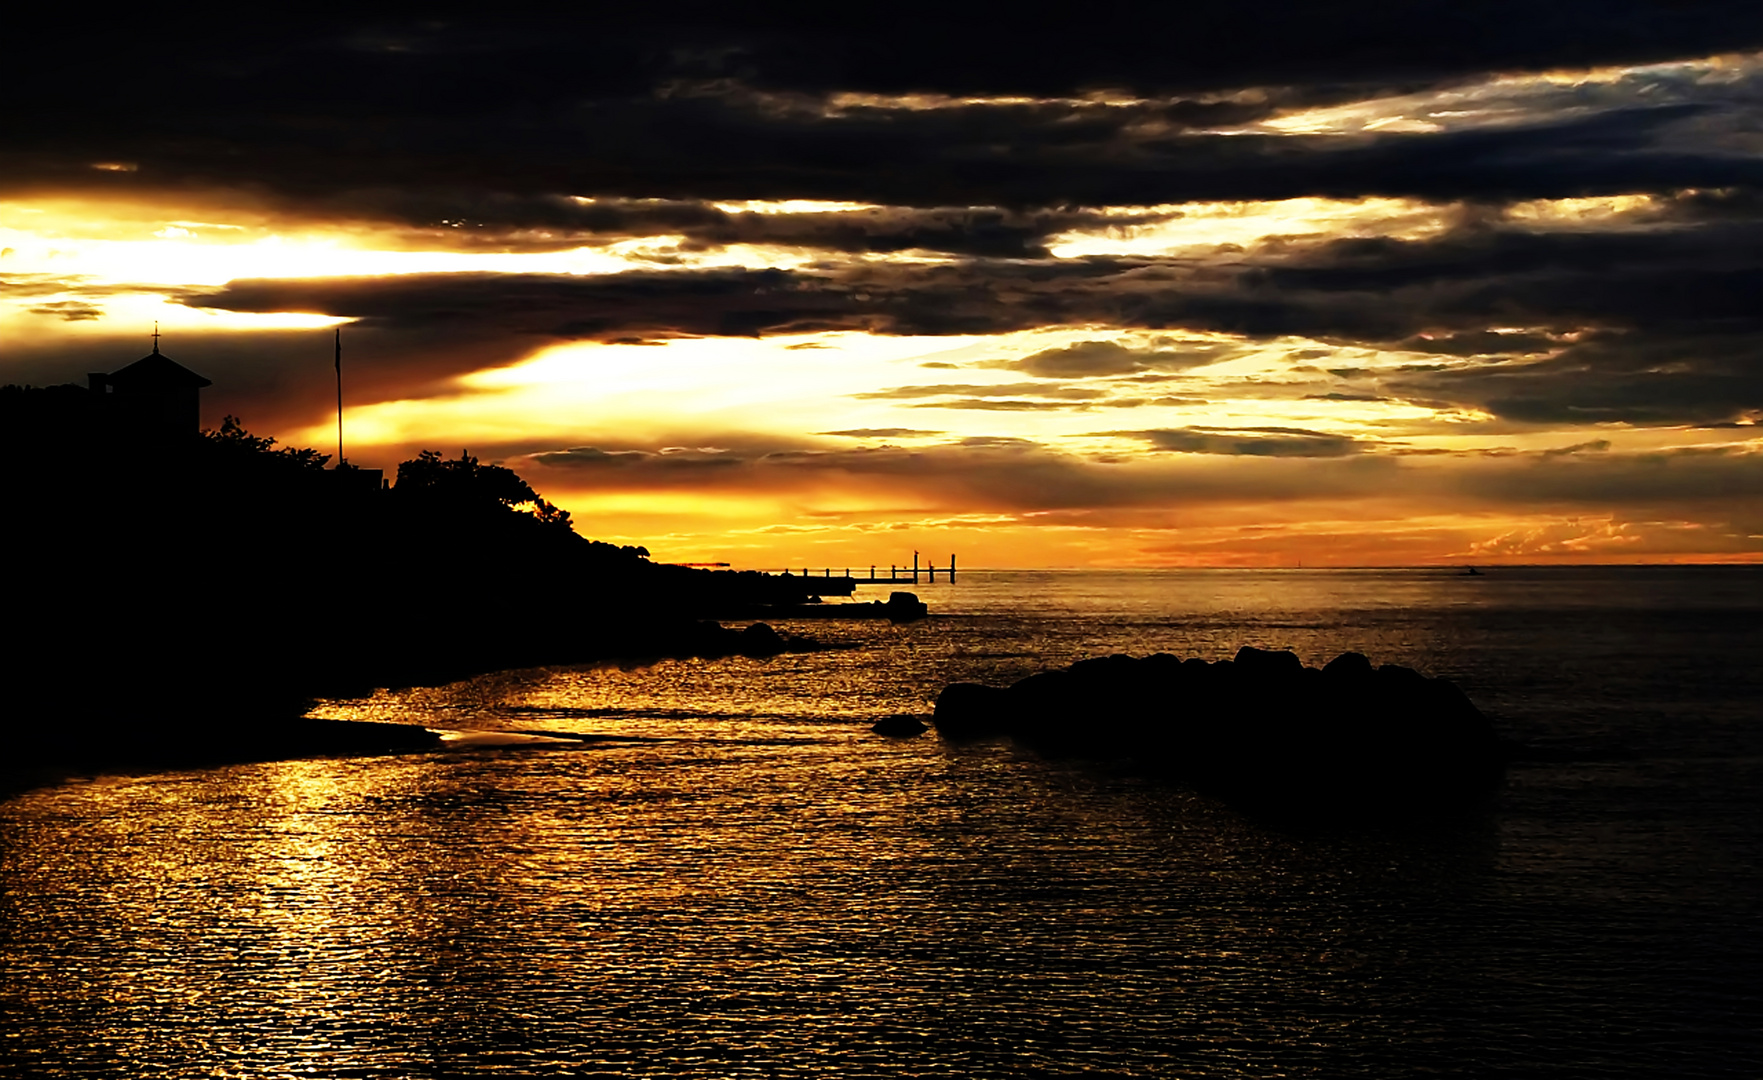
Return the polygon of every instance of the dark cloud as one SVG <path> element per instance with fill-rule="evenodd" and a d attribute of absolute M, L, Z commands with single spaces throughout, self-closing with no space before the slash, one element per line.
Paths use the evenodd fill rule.
<path fill-rule="evenodd" d="M 554 468 L 586 468 L 626 466 L 646 462 L 659 456 L 653 453 L 632 450 L 618 451 L 609 451 L 594 447 L 574 447 L 562 450 L 549 451 L 532 455 L 532 460 L 544 466 Z"/>
<path fill-rule="evenodd" d="M 998 362 L 998 366 L 1019 370 L 1038 376 L 1052 378 L 1079 378 L 1131 374 L 1143 370 L 1143 364 L 1133 350 L 1112 341 L 1087 341 L 1042 351 L 1020 359 Z"/>
<path fill-rule="evenodd" d="M 217 428 L 225 415 L 237 415 L 254 432 L 273 436 L 335 414 L 332 330 L 180 331 L 164 335 L 164 353 L 215 383 L 202 393 L 202 424 Z M 433 333 L 420 328 L 394 332 L 371 328 L 348 328 L 344 334 L 345 385 L 350 407 L 386 400 L 429 397 L 457 392 L 456 377 L 511 362 L 523 355 L 522 344 L 484 335 Z M 113 372 L 150 352 L 149 324 L 136 333 L 83 334 L 77 338 L 34 337 L 11 340 L 0 360 L 0 382 L 46 385 L 85 382 L 87 372 Z"/>
<path fill-rule="evenodd" d="M 323 17 L 267 10 L 233 23 L 169 11 L 109 17 L 70 37 L 54 16 L 20 13 L 14 27 L 34 48 L 18 50 L 19 72 L 63 75 L 70 104 L 104 101 L 130 59 L 151 48 L 167 86 L 232 110 L 292 98 L 311 112 L 348 106 L 400 116 L 425 109 L 461 112 L 645 93 L 655 89 L 732 81 L 771 91 L 817 95 L 839 91 L 1059 96 L 1094 87 L 1194 94 L 1249 85 L 1410 84 L 1489 70 L 1547 70 L 1728 51 L 1763 42 L 1763 17 L 1747 4 L 1690 0 L 1669 5 L 1569 0 L 1543 7 L 1506 0 L 1474 0 L 1443 9 L 1427 4 L 1362 3 L 1321 8 L 1294 0 L 1272 0 L 1249 9 L 1163 10 L 1116 2 L 1087 7 L 1081 20 L 998 19 L 988 5 L 940 5 L 933 33 L 924 19 L 825 8 L 743 9 L 685 4 L 652 11 L 635 6 L 546 15 L 430 12 L 418 17 L 363 13 Z M 324 66 L 330 79 L 311 78 L 313 66 Z"/>
<path fill-rule="evenodd" d="M 1060 386 L 1037 383 L 1010 383 L 1006 384 L 947 384 L 902 386 L 880 391 L 858 393 L 851 396 L 863 399 L 907 399 L 937 397 L 1004 398 L 1026 394 L 1042 397 L 1069 400 L 1092 400 L 1106 396 L 1107 391 L 1088 387 Z"/>
<path fill-rule="evenodd" d="M 101 307 L 87 302 L 73 300 L 50 302 L 31 306 L 28 310 L 33 314 L 43 315 L 61 319 L 65 321 L 95 321 L 102 317 L 104 311 Z"/>
<path fill-rule="evenodd" d="M 1230 275 L 1216 272 L 1209 281 L 1192 265 L 1166 260 L 1085 259 L 1030 262 L 973 260 L 954 264 L 874 264 L 793 271 L 728 268 L 633 272 L 594 276 L 478 273 L 411 274 L 380 278 L 239 280 L 214 290 L 193 290 L 184 302 L 199 307 L 252 312 L 313 312 L 355 319 L 365 326 L 391 331 L 525 339 L 526 347 L 557 340 L 617 340 L 707 335 L 750 336 L 832 330 L 935 335 L 997 332 L 1060 324 L 1110 322 L 1126 326 L 1160 325 L 1248 326 L 1262 313 L 1284 308 L 1273 297 L 1246 299 L 1229 293 Z M 1296 311 L 1284 319 L 1296 328 L 1307 320 Z"/>
<path fill-rule="evenodd" d="M 1415 335 L 1403 340 L 1395 347 L 1408 351 L 1460 356 L 1536 355 L 1550 352 L 1562 347 L 1565 342 L 1545 334 L 1517 332 L 1496 332 L 1485 330 L 1475 330 L 1453 333 Z"/>
<path fill-rule="evenodd" d="M 1115 18 L 985 20 L 966 33 L 961 18 L 938 10 L 936 33 L 914 18 L 697 13 L 400 18 L 255 15 L 238 26 L 181 20 L 165 12 L 68 33 L 61 23 L 13 25 L 7 117 L 0 127 L 0 188 L 13 194 L 48 190 L 214 202 L 276 214 L 386 222 L 462 246 L 527 247 L 676 232 L 690 244 L 791 243 L 859 253 L 921 249 L 997 257 L 1036 256 L 1051 233 L 1085 221 L 1084 207 L 1153 205 L 1190 200 L 1384 194 L 1489 200 L 1643 190 L 1754 190 L 1763 168 L 1744 141 L 1754 89 L 1747 75 L 1716 80 L 1657 74 L 1551 90 L 1513 110 L 1532 119 L 1473 130 L 1356 134 L 1349 138 L 1215 133 L 1297 108 L 1422 90 L 1496 73 L 1702 56 L 1763 46 L 1763 15 L 1743 3 L 1567 0 L 1544 9 L 1497 0 L 1451 5 L 1317 5 L 1294 1 L 1204 13 L 1123 8 Z M 753 217 L 716 210 L 710 200 L 825 198 L 891 207 L 875 212 Z M 139 85 L 141 57 L 153 57 L 151 89 Z"/>
<path fill-rule="evenodd" d="M 1723 221 L 1728 220 L 1756 220 L 1763 217 L 1763 190 L 1752 188 L 1717 188 L 1674 192 L 1670 195 L 1663 211 L 1659 216 L 1667 220 Z"/>
<path fill-rule="evenodd" d="M 1567 456 L 1586 453 L 1600 453 L 1608 451 L 1612 445 L 1608 439 L 1597 439 L 1561 447 L 1548 449 L 1541 452 L 1544 457 L 1554 457 Z"/>
<path fill-rule="evenodd" d="M 0 191 L 22 193 L 50 189 L 263 207 L 287 216 L 391 223 L 451 247 L 538 248 L 675 232 L 692 244 L 789 243 L 862 253 L 926 248 L 1000 257 L 1034 256 L 1054 231 L 1105 224 L 1085 212 L 1044 208 L 1159 205 L 1177 202 L 1379 195 L 1481 201 L 1763 186 L 1763 165 L 1753 156 L 1677 137 L 1680 130 L 1724 116 L 1743 126 L 1741 103 L 1694 102 L 1540 113 L 1528 122 L 1474 130 L 1322 136 L 1146 130 L 1145 108 L 1048 104 L 865 109 L 829 114 L 820 107 L 781 110 L 739 97 L 643 97 L 560 109 L 559 116 L 472 115 L 449 128 L 427 117 L 344 116 L 314 133 L 237 120 L 238 130 L 208 137 L 155 138 L 138 129 L 85 137 L 81 144 L 30 150 L 0 139 Z M 790 198 L 861 202 L 894 210 L 754 216 L 719 212 L 706 201 Z M 106 153 L 140 160 L 127 174 L 94 170 L 90 160 Z"/>
<path fill-rule="evenodd" d="M 1746 314 L 1738 299 L 1758 267 L 1757 244 L 1763 237 L 1763 219 L 1709 226 L 1669 228 L 1529 228 L 1512 225 L 1472 225 L 1429 240 L 1402 240 L 1384 237 L 1332 241 L 1293 253 L 1288 259 L 1261 259 L 1250 280 L 1283 292 L 1313 291 L 1327 294 L 1388 293 L 1415 288 L 1440 289 L 1517 280 L 1549 291 L 1532 299 L 1532 307 L 1568 305 L 1567 314 L 1631 311 L 1635 319 L 1667 307 L 1673 314 L 1697 318 Z M 1508 301 L 1507 294 L 1470 290 L 1454 297 L 1448 310 L 1484 313 L 1497 302 Z M 1430 337 L 1450 349 L 1459 343 L 1478 348 L 1498 345 L 1499 334 L 1461 337 L 1461 331 Z M 1492 352 L 1539 351 L 1528 346 L 1548 347 L 1534 337 Z"/>
<path fill-rule="evenodd" d="M 986 435 L 988 436 L 967 436 L 954 441 L 953 445 L 969 449 L 984 449 L 1026 451 L 1044 448 L 1046 444 L 1030 439 L 1014 436 Z"/>
<path fill-rule="evenodd" d="M 899 493 L 917 506 L 938 505 L 969 512 L 1034 513 L 1163 506 L 1176 499 L 1196 504 L 1371 494 L 1386 482 L 1394 461 L 1338 458 L 1332 461 L 1245 458 L 1230 470 L 1181 468 L 1168 456 L 1143 454 L 1101 461 L 1015 436 L 978 436 L 912 447 L 878 446 L 847 448 L 793 445 L 776 437 L 738 435 L 721 439 L 729 445 L 713 465 L 700 459 L 672 460 L 659 446 L 613 450 L 591 447 L 531 452 L 507 461 L 546 494 L 567 491 L 667 489 L 692 490 L 712 485 L 720 494 L 818 490 L 859 476 L 867 491 Z"/>
<path fill-rule="evenodd" d="M 1083 378 L 1131 375 L 1146 372 L 1179 371 L 1215 363 L 1231 357 L 1236 351 L 1221 344 L 1199 343 L 1133 349 L 1115 341 L 1081 341 L 1064 347 L 1044 350 L 1019 359 L 996 362 L 994 366 L 1021 371 L 1042 378 Z"/>
<path fill-rule="evenodd" d="M 257 312 L 300 311 L 339 315 L 359 320 L 365 326 L 395 331 L 524 338 L 528 349 L 553 340 L 620 340 L 677 336 L 773 334 L 823 329 L 860 329 L 886 321 L 873 305 L 856 300 L 855 291 L 823 274 L 794 275 L 774 270 L 719 269 L 702 271 L 643 271 L 597 276 L 461 273 L 342 279 L 282 279 L 239 281 L 185 300 L 193 306 Z"/>
<path fill-rule="evenodd" d="M 1045 411 L 1086 411 L 1095 407 L 1093 403 L 1087 402 L 1051 401 L 1005 398 L 956 397 L 930 402 L 918 402 L 908 407 L 923 408 L 1018 412 Z"/>
<path fill-rule="evenodd" d="M 1631 334 L 1568 348 L 1555 357 L 1531 363 L 1487 365 L 1392 379 L 1385 384 L 1392 392 L 1411 398 L 1439 399 L 1482 408 L 1501 418 L 1535 424 L 1623 423 L 1653 425 L 1712 423 L 1747 415 L 1763 407 L 1763 342 L 1754 334 L 1692 334 L 1674 336 Z"/>
<path fill-rule="evenodd" d="M 647 467 L 653 469 L 704 471 L 738 467 L 750 460 L 739 452 L 718 448 L 692 447 L 664 447 L 655 451 L 629 450 L 608 451 L 595 447 L 584 446 L 532 454 L 530 460 L 546 468 L 575 470 L 586 469 Z"/>
<path fill-rule="evenodd" d="M 886 428 L 869 428 L 822 432 L 822 435 L 856 438 L 889 438 L 928 437 L 943 434 L 939 431 L 892 427 Z"/>
<path fill-rule="evenodd" d="M 1192 454 L 1214 454 L 1256 457 L 1338 457 L 1357 453 L 1364 449 L 1364 444 L 1349 437 L 1301 429 L 1277 427 L 1241 428 L 1190 427 L 1186 428 L 1106 432 L 1100 434 L 1139 439 L 1158 451 Z"/>
<path fill-rule="evenodd" d="M 877 264 L 784 271 L 731 269 L 647 271 L 597 276 L 458 274 L 237 282 L 189 296 L 188 304 L 242 311 L 309 311 L 357 319 L 367 330 L 440 351 L 434 361 L 411 360 L 404 372 L 435 367 L 450 377 L 446 356 L 471 354 L 488 367 L 557 340 L 639 341 L 685 335 L 759 335 L 845 329 L 904 334 L 977 334 L 1071 325 L 1235 333 L 1262 340 L 1291 335 L 1380 349 L 1425 348 L 1464 360 L 1379 371 L 1361 366 L 1330 369 L 1353 382 L 1334 393 L 1455 404 L 1523 422 L 1713 423 L 1739 419 L 1763 407 L 1763 221 L 1727 221 L 1595 230 L 1476 224 L 1425 240 L 1364 239 L 1278 244 L 1262 250 L 1200 258 L 1106 258 Z M 1181 368 L 1218 354 L 1182 347 L 1133 353 L 1114 343 L 1095 341 L 1010 362 L 1047 383 L 913 385 L 874 392 L 880 398 L 1098 400 L 1105 391 L 1054 384 L 1058 373 L 1120 374 L 1160 365 Z"/>
<path fill-rule="evenodd" d="M 1020 438 L 976 438 L 912 449 L 887 447 L 841 450 L 792 450 L 766 454 L 745 477 L 756 488 L 820 483 L 827 473 L 860 475 L 913 492 L 915 497 L 972 511 L 1027 512 L 1161 506 L 1177 499 L 1197 504 L 1370 494 L 1390 468 L 1366 458 L 1363 465 L 1338 462 L 1247 460 L 1236 471 L 1183 469 L 1149 456 L 1099 461 Z"/>
<path fill-rule="evenodd" d="M 1331 500 L 1396 501 L 1407 509 L 1472 505 L 1541 514 L 1623 514 L 1632 518 L 1672 518 L 1763 522 L 1763 454 L 1729 450 L 1620 454 L 1580 446 L 1569 453 L 1534 452 L 1513 457 L 1419 458 L 1341 451 L 1323 433 L 1295 434 L 1304 429 L 1174 429 L 1111 433 L 1145 442 L 1148 452 L 1096 459 L 1016 438 L 977 438 L 912 448 L 874 447 L 837 450 L 746 443 L 722 465 L 674 464 L 658 451 L 553 451 L 514 465 L 543 490 L 634 490 L 714 485 L 719 493 L 817 490 L 844 477 L 861 477 L 868 490 L 909 494 L 915 505 L 1011 514 L 1108 513 L 1231 504 L 1269 504 Z M 1185 453 L 1171 454 L 1153 449 L 1160 440 Z"/>
<path fill-rule="evenodd" d="M 606 340 L 623 335 L 784 333 L 813 327 L 921 334 L 1003 331 L 1085 323 L 1141 328 L 1225 331 L 1263 338 L 1292 333 L 1402 349 L 1426 339 L 1478 350 L 1510 336 L 1526 355 L 1541 342 L 1587 348 L 1593 338 L 1488 333 L 1490 323 L 1633 332 L 1715 328 L 1750 331 L 1763 317 L 1751 302 L 1763 273 L 1763 222 L 1600 232 L 1476 228 L 1425 241 L 1378 240 L 1322 242 L 1206 259 L 1104 257 L 1037 261 L 972 260 L 951 264 L 875 264 L 794 271 L 726 269 L 633 272 L 603 276 L 451 274 L 383 278 L 244 281 L 191 296 L 188 304 L 242 311 L 310 311 L 361 319 L 373 325 L 487 327 L 540 336 Z M 1075 352 L 1027 358 L 1033 368 L 1124 369 L 1127 359 L 1101 342 Z M 1203 358 L 1178 349 L 1165 359 L 1155 349 L 1133 362 L 1181 366 Z"/>
<path fill-rule="evenodd" d="M 1576 453 L 1515 464 L 1469 469 L 1450 475 L 1449 484 L 1458 492 L 1495 503 L 1562 504 L 1580 507 L 1649 507 L 1693 513 L 1698 506 L 1721 517 L 1747 516 L 1754 521 L 1763 520 L 1763 453 L 1693 450 L 1646 454 Z"/>
<path fill-rule="evenodd" d="M 24 299 L 35 297 L 58 295 L 75 295 L 87 301 L 145 291 L 160 291 L 176 297 L 182 290 L 151 287 L 132 284 L 102 282 L 85 275 L 61 276 L 39 273 L 19 273 L 0 278 L 0 299 Z"/>
<path fill-rule="evenodd" d="M 651 240 L 653 262 L 664 262 L 694 252 L 740 244 L 811 248 L 847 254 L 880 254 L 920 251 L 1002 258 L 1045 258 L 1049 237 L 1074 230 L 1143 225 L 1179 216 L 1171 213 L 1106 214 L 1082 209 L 1003 210 L 994 208 L 901 206 L 791 212 L 729 210 L 701 200 L 616 198 L 584 199 L 559 195 L 380 190 L 350 193 L 304 209 L 307 214 L 399 226 L 404 232 L 393 238 L 407 246 L 504 251 L 549 251 L 637 240 Z M 653 244 L 660 238 L 671 238 L 672 248 Z"/>
<path fill-rule="evenodd" d="M 999 21 L 993 9 L 962 5 L 938 9 L 950 33 L 927 33 L 920 21 L 862 19 L 858 25 L 837 16 L 760 20 L 763 31 L 746 22 L 738 51 L 719 60 L 715 74 L 742 74 L 758 85 L 796 89 L 944 90 L 954 93 L 1056 94 L 1090 86 L 1190 92 L 1224 87 L 1430 79 L 1478 70 L 1557 67 L 1569 56 L 1578 64 L 1667 56 L 1763 40 L 1763 20 L 1740 5 L 1691 3 L 1664 7 L 1571 0 L 1545 9 L 1509 2 L 1459 4 L 1447 9 L 1417 4 L 1314 5 L 1278 0 L 1245 9 L 1161 10 L 1123 3 L 1086 8 L 1081 19 Z M 982 15 L 988 48 L 974 48 L 970 18 Z"/>
<path fill-rule="evenodd" d="M 810 247 L 852 253 L 891 253 L 921 250 L 1001 258 L 1038 258 L 1047 256 L 1046 241 L 1053 235 L 1079 229 L 1129 226 L 1164 220 L 1173 214 L 1106 215 L 1084 211 L 1009 212 L 995 209 L 938 208 L 878 208 L 865 210 L 800 213 L 755 213 L 721 214 L 722 220 L 684 233 L 691 246 L 724 246 L 737 243 Z"/>

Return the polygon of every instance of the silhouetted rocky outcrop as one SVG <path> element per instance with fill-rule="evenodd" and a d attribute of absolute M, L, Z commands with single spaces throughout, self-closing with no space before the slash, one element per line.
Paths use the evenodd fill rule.
<path fill-rule="evenodd" d="M 704 621 L 692 625 L 690 629 L 659 634 L 655 640 L 656 655 L 682 657 L 716 658 L 737 655 L 753 658 L 767 658 L 789 652 L 806 652 L 823 648 L 815 639 L 780 632 L 760 621 L 740 630 L 724 627 L 715 621 Z"/>
<path fill-rule="evenodd" d="M 917 717 L 905 714 L 896 714 L 884 718 L 872 725 L 871 730 L 875 733 L 890 737 L 901 738 L 914 737 L 927 731 L 928 727 Z"/>
<path fill-rule="evenodd" d="M 890 621 L 897 623 L 915 621 L 928 615 L 928 606 L 913 593 L 896 591 L 891 593 L 884 607 Z"/>
<path fill-rule="evenodd" d="M 1305 667 L 1294 654 L 1243 647 L 1234 659 L 1211 663 L 1164 654 L 1136 658 L 1120 655 L 1081 661 L 1065 669 L 1038 673 L 1003 689 L 968 683 L 951 684 L 938 697 L 934 721 L 943 737 L 954 740 L 1006 735 L 1046 753 L 1121 758 L 1182 778 L 1200 789 L 1234 802 L 1276 808 L 1367 810 L 1393 806 L 1442 807 L 1471 802 L 1498 782 L 1503 762 L 1501 745 L 1487 719 L 1452 683 L 1394 665 L 1375 667 L 1360 653 L 1345 653 L 1321 669 Z"/>
<path fill-rule="evenodd" d="M 727 571 L 713 572 L 691 571 L 705 576 L 705 587 L 711 590 L 710 595 L 715 597 L 725 581 L 746 576 L 759 579 L 762 588 L 777 593 L 780 599 L 766 603 L 742 603 L 737 601 L 718 607 L 719 618 L 763 618 L 805 620 L 885 619 L 895 624 L 914 621 L 928 616 L 928 606 L 911 592 L 893 592 L 887 601 L 822 603 L 818 596 L 802 597 L 799 593 L 793 596 L 788 593 L 799 581 L 811 587 L 815 578 L 792 578 L 784 575 L 734 574 Z"/>

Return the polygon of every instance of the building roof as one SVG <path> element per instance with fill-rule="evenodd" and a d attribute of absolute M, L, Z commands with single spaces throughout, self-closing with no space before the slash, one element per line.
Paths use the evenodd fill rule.
<path fill-rule="evenodd" d="M 125 391 L 160 392 L 192 388 L 198 389 L 211 386 L 211 381 L 178 364 L 162 354 L 155 348 L 153 353 L 109 375 L 106 380 L 109 385 Z"/>

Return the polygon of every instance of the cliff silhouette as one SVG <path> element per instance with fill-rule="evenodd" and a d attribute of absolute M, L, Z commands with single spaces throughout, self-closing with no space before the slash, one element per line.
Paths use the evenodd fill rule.
<path fill-rule="evenodd" d="M 577 535 L 569 518 L 507 468 L 429 451 L 401 464 L 392 479 L 252 434 L 230 416 L 215 431 L 196 430 L 195 396 L 208 382 L 154 350 L 153 354 L 113 375 L 92 375 L 87 386 L 0 388 L 0 489 L 9 522 L 1 537 L 14 642 L 0 660 L 7 698 L 6 737 L 21 754 L 56 756 L 103 746 L 110 757 L 149 757 L 200 745 L 271 753 L 418 739 L 417 733 L 297 723 L 313 698 L 366 694 L 379 687 L 442 682 L 502 668 L 630 657 L 776 652 L 793 644 L 775 633 L 741 633 L 711 622 L 720 612 L 804 601 L 802 579 L 659 565 L 641 548 L 596 542 Z"/>

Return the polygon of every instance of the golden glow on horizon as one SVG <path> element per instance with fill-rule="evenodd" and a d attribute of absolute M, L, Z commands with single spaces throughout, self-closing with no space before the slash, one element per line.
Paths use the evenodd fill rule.
<path fill-rule="evenodd" d="M 658 561 L 728 561 L 743 569 L 793 567 L 866 569 L 873 562 L 907 564 L 914 549 L 942 559 L 953 550 L 968 569 L 1046 566 L 1086 567 L 1339 566 L 1490 564 L 1538 562 L 1630 562 L 1643 553 L 1648 560 L 1683 562 L 1756 562 L 1755 552 L 1709 553 L 1708 524 L 1684 520 L 1623 520 L 1613 515 L 1565 510 L 1521 513 L 1490 511 L 1440 512 L 1406 502 L 1368 500 L 1357 503 L 1293 503 L 1269 512 L 1262 506 L 1215 507 L 1208 521 L 1134 522 L 1116 517 L 1086 523 L 1082 514 L 1057 517 L 919 514 L 903 511 L 805 523 L 757 524 L 765 514 L 789 513 L 788 503 L 756 501 L 743 507 L 723 498 L 709 520 L 683 507 L 677 515 L 658 514 L 644 501 L 585 500 L 575 515 L 597 537 L 648 546 Z"/>
<path fill-rule="evenodd" d="M 631 452 L 671 441 L 698 447 L 737 435 L 782 448 L 901 445 L 992 437 L 1007 429 L 1012 437 L 1055 443 L 1065 452 L 1116 454 L 1144 446 L 1114 432 L 1155 428 L 1294 429 L 1361 441 L 1366 451 L 1457 453 L 1534 453 L 1601 441 L 1607 445 L 1581 451 L 1659 452 L 1689 446 L 1755 445 L 1732 429 L 1696 431 L 1625 427 L 1529 428 L 1404 400 L 1329 399 L 1326 394 L 1341 381 L 1313 365 L 1295 365 L 1290 356 L 1319 346 L 1302 338 L 1242 347 L 1236 356 L 1142 384 L 1134 379 L 1040 380 L 1002 366 L 1038 352 L 1098 338 L 1142 346 L 1163 336 L 1063 329 L 969 338 L 909 338 L 847 333 L 757 339 L 723 338 L 682 339 L 650 345 L 573 344 L 544 350 L 518 365 L 464 375 L 451 395 L 360 405 L 349 412 L 352 441 L 362 455 L 382 446 L 393 453 L 418 445 L 541 445 Z M 1374 373 L 1437 357 L 1353 350 L 1336 360 Z M 292 442 L 324 445 L 332 428 L 324 421 L 286 434 Z M 927 433 L 852 438 L 820 433 L 865 430 Z M 1060 397 L 1074 386 L 1088 397 Z M 1003 410 L 985 407 L 996 400 L 1013 406 Z M 1236 340 L 1212 334 L 1207 342 Z"/>
<path fill-rule="evenodd" d="M 889 338 L 855 333 L 806 337 L 681 339 L 650 345 L 571 344 L 546 349 L 518 365 L 475 373 L 459 380 L 459 394 L 446 398 L 385 402 L 352 410 L 350 423 L 362 446 L 418 443 L 446 435 L 451 443 L 466 437 L 480 442 L 544 439 L 612 447 L 695 430 L 715 432 L 751 429 L 755 415 L 765 416 L 765 430 L 803 432 L 838 427 L 900 426 L 896 406 L 863 404 L 850 396 L 877 388 L 878 382 L 922 377 L 907 370 L 926 349 L 946 349 L 949 339 Z M 322 422 L 291 437 L 323 440 Z M 1073 334 L 1050 336 L 1061 344 Z"/>
<path fill-rule="evenodd" d="M 517 365 L 465 375 L 449 396 L 376 403 L 351 409 L 350 424 L 357 446 L 463 445 L 536 441 L 623 449 L 689 433 L 770 432 L 795 445 L 814 432 L 873 429 L 933 430 L 946 439 L 996 435 L 1003 426 L 1018 438 L 1079 439 L 1100 429 L 1207 425 L 1225 427 L 1299 426 L 1342 435 L 1377 433 L 1383 426 L 1438 416 L 1432 408 L 1398 401 L 1314 400 L 1338 382 L 1325 372 L 1295 370 L 1289 355 L 1318 344 L 1298 338 L 1255 346 L 1227 335 L 1190 335 L 1184 342 L 1238 344 L 1241 354 L 1147 383 L 1128 378 L 1077 380 L 1038 379 L 1004 365 L 1035 353 L 1100 338 L 1143 348 L 1169 336 L 1060 329 L 964 338 L 908 338 L 846 333 L 785 337 L 680 339 L 649 345 L 571 344 L 546 349 Z M 1364 366 L 1395 366 L 1415 359 L 1414 353 L 1385 356 L 1354 349 L 1350 362 Z M 287 437 L 322 445 L 329 427 L 323 420 Z M 1002 410 L 984 407 L 996 400 L 1012 406 Z M 1093 397 L 1061 397 L 1074 390 Z"/>

